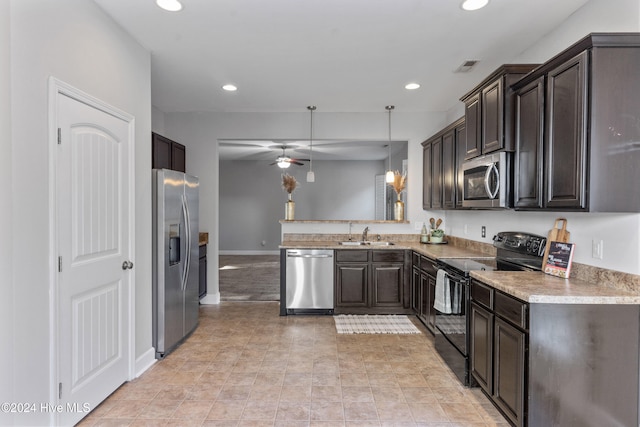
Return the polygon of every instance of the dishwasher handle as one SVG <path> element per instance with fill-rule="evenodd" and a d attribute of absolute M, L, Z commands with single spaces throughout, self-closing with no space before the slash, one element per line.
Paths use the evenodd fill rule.
<path fill-rule="evenodd" d="M 288 257 L 293 258 L 332 258 L 332 255 L 320 255 L 302 254 L 287 254 Z"/>

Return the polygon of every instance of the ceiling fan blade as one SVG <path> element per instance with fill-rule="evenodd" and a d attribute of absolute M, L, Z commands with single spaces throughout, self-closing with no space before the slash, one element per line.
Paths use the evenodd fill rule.
<path fill-rule="evenodd" d="M 292 163 L 300 166 L 304 166 L 304 164 L 300 162 L 296 161 L 292 159 L 292 160 L 289 161 L 289 163 Z"/>

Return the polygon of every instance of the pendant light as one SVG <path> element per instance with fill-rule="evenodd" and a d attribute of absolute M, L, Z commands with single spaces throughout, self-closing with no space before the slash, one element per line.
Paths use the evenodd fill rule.
<path fill-rule="evenodd" d="M 389 162 L 388 169 L 385 175 L 385 179 L 386 183 L 393 183 L 395 179 L 395 175 L 391 167 L 391 111 L 395 108 L 393 105 L 389 105 L 384 108 L 388 111 L 388 131 L 389 133 L 388 138 Z"/>
<path fill-rule="evenodd" d="M 316 110 L 316 106 L 307 106 L 307 108 L 310 112 L 310 139 L 309 137 L 310 168 L 307 173 L 306 182 L 315 182 L 315 175 L 312 169 L 313 161 L 312 147 L 313 145 L 313 111 Z"/>

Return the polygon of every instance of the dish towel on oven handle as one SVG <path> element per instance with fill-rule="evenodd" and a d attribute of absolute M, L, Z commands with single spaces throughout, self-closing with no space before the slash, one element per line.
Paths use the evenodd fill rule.
<path fill-rule="evenodd" d="M 444 270 L 439 269 L 437 273 L 436 279 L 435 294 L 435 299 L 433 305 L 434 309 L 444 314 L 451 314 L 452 312 L 451 301 L 450 282 Z"/>

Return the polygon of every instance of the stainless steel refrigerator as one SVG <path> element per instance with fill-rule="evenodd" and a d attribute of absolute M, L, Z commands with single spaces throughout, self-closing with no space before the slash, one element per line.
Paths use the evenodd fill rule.
<path fill-rule="evenodd" d="M 198 250 L 199 232 L 199 185 L 198 178 L 176 171 L 164 169 L 153 169 L 153 335 L 153 345 L 158 359 L 163 358 L 183 341 L 198 325 L 199 293 L 198 285 L 199 279 L 199 254 Z"/>

